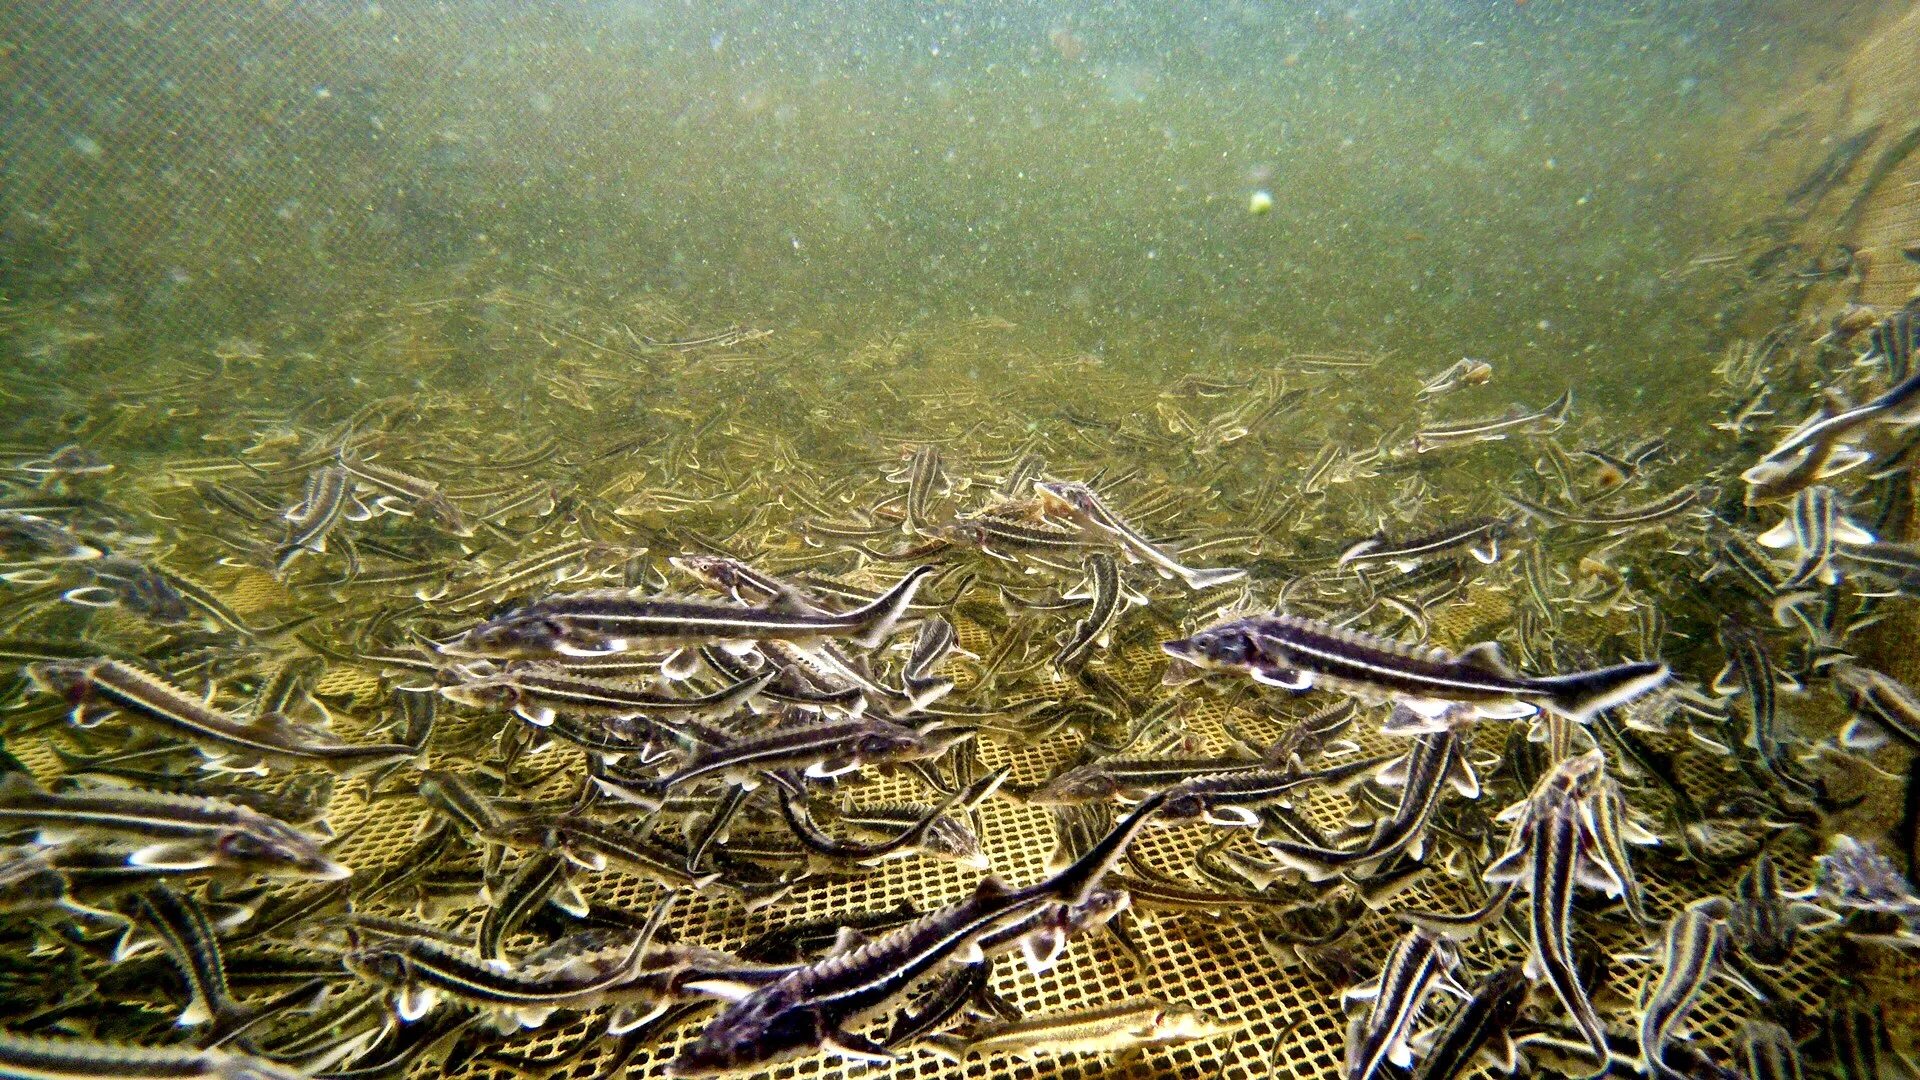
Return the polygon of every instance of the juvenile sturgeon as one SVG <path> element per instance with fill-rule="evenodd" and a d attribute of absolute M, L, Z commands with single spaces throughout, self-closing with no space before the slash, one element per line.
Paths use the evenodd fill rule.
<path fill-rule="evenodd" d="M 1609 1059 L 1606 1031 L 1576 973 L 1571 941 L 1573 893 L 1577 883 L 1617 896 L 1626 890 L 1615 871 L 1595 856 L 1602 846 L 1588 812 L 1595 780 L 1603 773 L 1605 755 L 1598 749 L 1563 762 L 1542 778 L 1529 798 L 1503 812 L 1501 819 L 1514 821 L 1507 851 L 1482 873 L 1491 886 L 1523 884 L 1531 896 L 1529 919 L 1529 955 L 1524 968 L 1527 979 L 1549 983 L 1586 1041 L 1596 1065 L 1604 1067 Z"/>
<path fill-rule="evenodd" d="M 1042 480 L 1035 485 L 1046 499 L 1049 512 L 1057 509 L 1085 528 L 1118 544 L 1130 558 L 1151 564 L 1166 577 L 1179 577 L 1193 590 L 1216 587 L 1245 577 L 1247 571 L 1237 568 L 1189 568 L 1147 539 L 1108 508 L 1088 484 Z"/>
<path fill-rule="evenodd" d="M 0 779 L 0 825 L 37 829 L 43 843 L 80 842 L 133 850 L 124 858 L 128 866 L 154 871 L 239 870 L 320 880 L 339 880 L 351 875 L 350 869 L 326 857 L 315 839 L 282 821 L 222 800 L 113 788 L 89 788 L 55 794 L 44 791 L 23 774 L 11 773 Z"/>
<path fill-rule="evenodd" d="M 1569 389 L 1544 408 L 1535 412 L 1517 411 L 1501 417 L 1485 418 L 1438 424 L 1418 430 L 1409 444 L 1414 453 L 1421 454 L 1449 445 L 1503 439 L 1516 432 L 1543 432 L 1556 430 L 1567 422 L 1573 402 L 1573 391 Z"/>
<path fill-rule="evenodd" d="M 543 659 L 566 655 L 589 656 L 626 652 L 652 645 L 677 647 L 704 642 L 809 641 L 832 637 L 850 637 L 861 646 L 874 647 L 888 639 L 919 586 L 935 570 L 931 565 L 916 568 L 874 602 L 849 612 L 832 614 L 768 607 L 742 607 L 703 600 L 639 596 L 627 590 L 599 590 L 551 595 L 481 624 L 437 647 L 445 655 L 487 659 Z"/>
<path fill-rule="evenodd" d="M 1840 577 L 1832 563 L 1838 544 L 1852 547 L 1875 543 L 1876 538 L 1847 518 L 1839 509 L 1837 492 L 1827 485 L 1814 485 L 1801 490 L 1794 498 L 1790 514 L 1778 524 L 1756 538 L 1761 546 L 1774 549 L 1797 547 L 1801 553 L 1801 560 L 1795 571 L 1781 586 L 1786 590 L 1817 580 L 1826 585 L 1836 584 Z"/>
<path fill-rule="evenodd" d="M 1079 589 L 1065 595 L 1068 599 L 1083 598 L 1091 601 L 1087 612 L 1055 655 L 1053 663 L 1062 670 L 1075 674 L 1086 665 L 1096 647 L 1105 648 L 1110 644 L 1111 634 L 1125 603 L 1145 603 L 1145 598 L 1129 593 L 1121 583 L 1118 567 L 1111 555 L 1104 552 L 1091 552 L 1085 561 L 1086 583 Z"/>
<path fill-rule="evenodd" d="M 936 1037 L 926 1043 L 951 1061 L 961 1061 L 971 1054 L 1009 1054 L 1025 1060 L 1042 1054 L 1114 1052 L 1145 1046 L 1197 1041 L 1239 1029 L 1236 1025 L 1217 1023 L 1193 1007 L 1147 998 L 1113 1005 L 1004 1020 L 979 1025 L 960 1035 Z"/>
<path fill-rule="evenodd" d="M 89 1039 L 31 1037 L 0 1032 L 0 1075 L 28 1080 L 304 1080 L 309 1075 L 264 1059 L 225 1050 L 135 1046 Z"/>
<path fill-rule="evenodd" d="M 1455 703 L 1470 705 L 1483 717 L 1508 718 L 1531 715 L 1542 707 L 1579 722 L 1655 688 L 1666 680 L 1669 669 L 1655 661 L 1632 662 L 1590 671 L 1543 677 L 1517 674 L 1505 664 L 1496 645 L 1482 642 L 1455 656 L 1437 648 L 1419 647 L 1297 616 L 1271 615 L 1228 620 L 1183 639 L 1163 643 L 1163 650 L 1176 659 L 1198 666 L 1245 672 L 1257 682 L 1295 690 L 1324 686 L 1371 700 L 1394 699 L 1423 716 L 1439 716 Z"/>
<path fill-rule="evenodd" d="M 1466 545 L 1475 559 L 1484 564 L 1492 564 L 1499 559 L 1499 544 L 1511 531 L 1511 521 L 1496 517 L 1476 517 L 1413 538 L 1391 539 L 1381 532 L 1350 545 L 1340 556 L 1336 566 L 1344 566 L 1386 561 L 1404 572 L 1411 570 L 1422 560 Z"/>
<path fill-rule="evenodd" d="M 669 1066 L 669 1074 L 682 1077 L 718 1074 L 767 1064 L 820 1048 L 869 1060 L 891 1060 L 891 1054 L 845 1027 L 891 1001 L 939 965 L 953 959 L 978 963 L 991 949 L 1008 948 L 1041 931 L 1056 949 L 1067 931 L 1112 916 L 1124 901 L 1099 889 L 1100 881 L 1161 804 L 1158 796 L 1147 800 L 1074 864 L 1047 880 L 1016 890 L 989 876 L 967 898 L 870 941 L 847 935 L 836 952 L 740 999 L 715 1020 Z M 1057 912 L 1048 927 L 1034 927 L 1031 918 Z"/>
<path fill-rule="evenodd" d="M 1414 928 L 1396 942 L 1376 979 L 1345 991 L 1345 1000 L 1371 1000 L 1370 1007 L 1349 1027 L 1344 1072 L 1345 1080 L 1370 1080 L 1387 1062 L 1404 1069 L 1412 1066 L 1411 1034 L 1433 989 L 1444 987 L 1466 998 L 1466 992 L 1453 981 L 1451 973 L 1460 963 L 1457 946 L 1445 937 Z"/>
<path fill-rule="evenodd" d="M 1734 974 L 1724 966 L 1729 940 L 1726 920 L 1730 906 L 1723 897 L 1711 896 L 1693 901 L 1669 923 L 1660 950 L 1662 975 L 1642 1010 L 1638 1032 L 1641 1056 L 1653 1080 L 1684 1080 L 1688 1075 L 1667 1064 L 1664 1051 L 1709 980 L 1716 974 Z M 1764 996 L 1747 983 L 1747 989 L 1763 1000 Z"/>
<path fill-rule="evenodd" d="M 288 527 L 286 539 L 275 552 L 276 567 L 284 571 L 298 556 L 308 553 L 318 554 L 327 551 L 327 536 L 346 513 L 351 500 L 352 478 L 345 468 L 336 465 L 322 466 L 309 475 L 301 500 L 281 516 Z"/>
<path fill-rule="evenodd" d="M 901 682 L 906 700 L 906 711 L 918 711 L 937 701 L 952 691 L 956 684 L 952 679 L 937 676 L 933 674 L 956 648 L 957 635 L 953 625 L 946 619 L 936 615 L 922 620 L 901 675 Z"/>
<path fill-rule="evenodd" d="M 326 732 L 297 723 L 278 713 L 266 713 L 250 721 L 228 714 L 138 668 L 113 658 L 99 657 L 81 661 L 51 661 L 30 666 L 27 673 L 39 688 L 72 702 L 74 723 L 91 727 L 113 710 L 193 744 L 215 765 L 240 772 L 264 763 L 285 764 L 311 763 L 346 772 L 378 768 L 418 756 L 419 748 L 402 744 L 355 744 L 337 740 Z"/>
<path fill-rule="evenodd" d="M 923 731 L 872 717 L 793 726 L 699 750 L 676 770 L 658 780 L 634 784 L 596 775 L 593 782 L 610 795 L 642 805 L 657 805 L 672 788 L 703 777 L 718 775 L 737 785 L 757 786 L 760 773 L 796 770 L 816 779 L 840 775 L 868 764 L 932 758 L 974 735 L 972 729 L 928 725 Z"/>
<path fill-rule="evenodd" d="M 767 687 L 780 673 L 772 671 L 750 676 L 710 694 L 684 697 L 655 693 L 631 683 L 590 679 L 557 668 L 517 667 L 503 673 L 439 688 L 442 695 L 461 704 L 484 707 L 503 706 L 537 727 L 550 727 L 559 713 L 619 718 L 653 715 L 723 716 L 736 712 Z"/>
<path fill-rule="evenodd" d="M 1375 826 L 1372 836 L 1359 847 L 1346 851 L 1278 837 L 1264 842 L 1269 852 L 1284 865 L 1304 873 L 1312 881 L 1326 880 L 1343 873 L 1363 873 L 1402 852 L 1421 853 L 1425 833 L 1448 786 L 1465 797 L 1477 797 L 1481 787 L 1466 757 L 1464 738 L 1452 729 L 1419 735 L 1411 752 L 1393 759 L 1383 771 L 1383 782 L 1398 783 L 1402 796 L 1390 815 Z"/>

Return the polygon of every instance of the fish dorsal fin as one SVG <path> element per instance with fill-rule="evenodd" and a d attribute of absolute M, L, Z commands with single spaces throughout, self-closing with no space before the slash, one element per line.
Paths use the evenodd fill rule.
<path fill-rule="evenodd" d="M 1504 676 L 1510 676 L 1513 670 L 1507 662 L 1499 645 L 1492 641 L 1483 641 L 1468 647 L 1458 654 L 1457 660 L 1465 665 Z"/>

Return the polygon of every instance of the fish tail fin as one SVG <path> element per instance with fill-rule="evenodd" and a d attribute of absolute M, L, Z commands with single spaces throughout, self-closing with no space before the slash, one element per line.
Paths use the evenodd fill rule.
<path fill-rule="evenodd" d="M 1546 693 L 1548 708 L 1581 724 L 1602 711 L 1624 703 L 1663 684 L 1670 672 L 1664 663 L 1653 661 L 1637 661 L 1586 672 L 1540 678 L 1535 683 Z"/>
<path fill-rule="evenodd" d="M 1562 395 L 1549 405 L 1545 411 L 1548 417 L 1557 423 L 1563 424 L 1569 419 L 1573 403 L 1573 391 L 1570 386 Z"/>
<path fill-rule="evenodd" d="M 884 594 L 852 614 L 852 620 L 864 628 L 852 638 L 860 647 L 877 648 L 890 637 L 921 584 L 935 571 L 931 565 L 916 568 Z"/>

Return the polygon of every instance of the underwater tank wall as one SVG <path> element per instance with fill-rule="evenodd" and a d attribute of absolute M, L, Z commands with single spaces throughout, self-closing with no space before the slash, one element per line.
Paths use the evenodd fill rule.
<path fill-rule="evenodd" d="M 1515 1067 L 1586 1076 L 1598 1061 L 1688 1076 L 1912 1076 L 1920 911 L 1920 545 L 1910 478 L 1920 404 L 1920 7 L 1888 2 L 1383 2 L 1348 4 L 46 3 L 0 11 L 0 932 L 0 1075 L 413 1076 L 1478 1076 Z"/>

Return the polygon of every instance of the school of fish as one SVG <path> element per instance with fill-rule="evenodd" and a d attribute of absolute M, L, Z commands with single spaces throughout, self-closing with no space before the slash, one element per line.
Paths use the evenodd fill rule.
<path fill-rule="evenodd" d="M 1692 430 L 1639 430 L 1634 413 L 1557 386 L 1509 394 L 1494 362 L 1277 351 L 1257 374 L 1190 374 L 1150 388 L 1087 353 L 1002 346 L 1010 326 L 982 316 L 938 341 L 908 332 L 861 344 L 737 327 L 701 332 L 660 309 L 546 278 L 523 287 L 368 311 L 336 341 L 278 337 L 93 381 L 26 375 L 7 389 L 12 431 L 0 454 L 0 654 L 9 669 L 0 771 L 0 1077 L 349 1078 L 488 1067 L 530 1075 L 754 1075 L 798 1057 L 868 1065 L 1071 1053 L 1107 1055 L 1247 1036 L 1247 1019 L 1156 992 L 1062 1009 L 1022 1009 L 1009 988 L 1091 948 L 1149 969 L 1141 934 L 1251 933 L 1274 965 L 1305 968 L 1342 1033 L 1345 1080 L 1530 1068 L 1570 1076 L 1783 1080 L 1820 1064 L 1849 1080 L 1911 1075 L 1872 1000 L 1847 982 L 1790 990 L 1780 974 L 1813 937 L 1847 958 L 1920 947 L 1920 695 L 1862 647 L 1920 594 L 1910 467 L 1920 444 L 1920 307 L 1736 343 L 1699 389 L 1720 404 Z M 940 865 L 945 888 L 884 909 L 834 899 L 914 865 Z M 1696 1044 L 1685 1022 L 1723 984 L 1742 1010 L 1734 1037 Z M 1008 852 L 1014 819 L 1050 825 L 1052 852 Z M 529 1057 L 527 1038 L 564 1026 L 565 1046 Z M 380 820 L 408 821 L 398 839 L 358 842 Z M 1867 802 L 1870 782 L 1908 794 Z"/>

